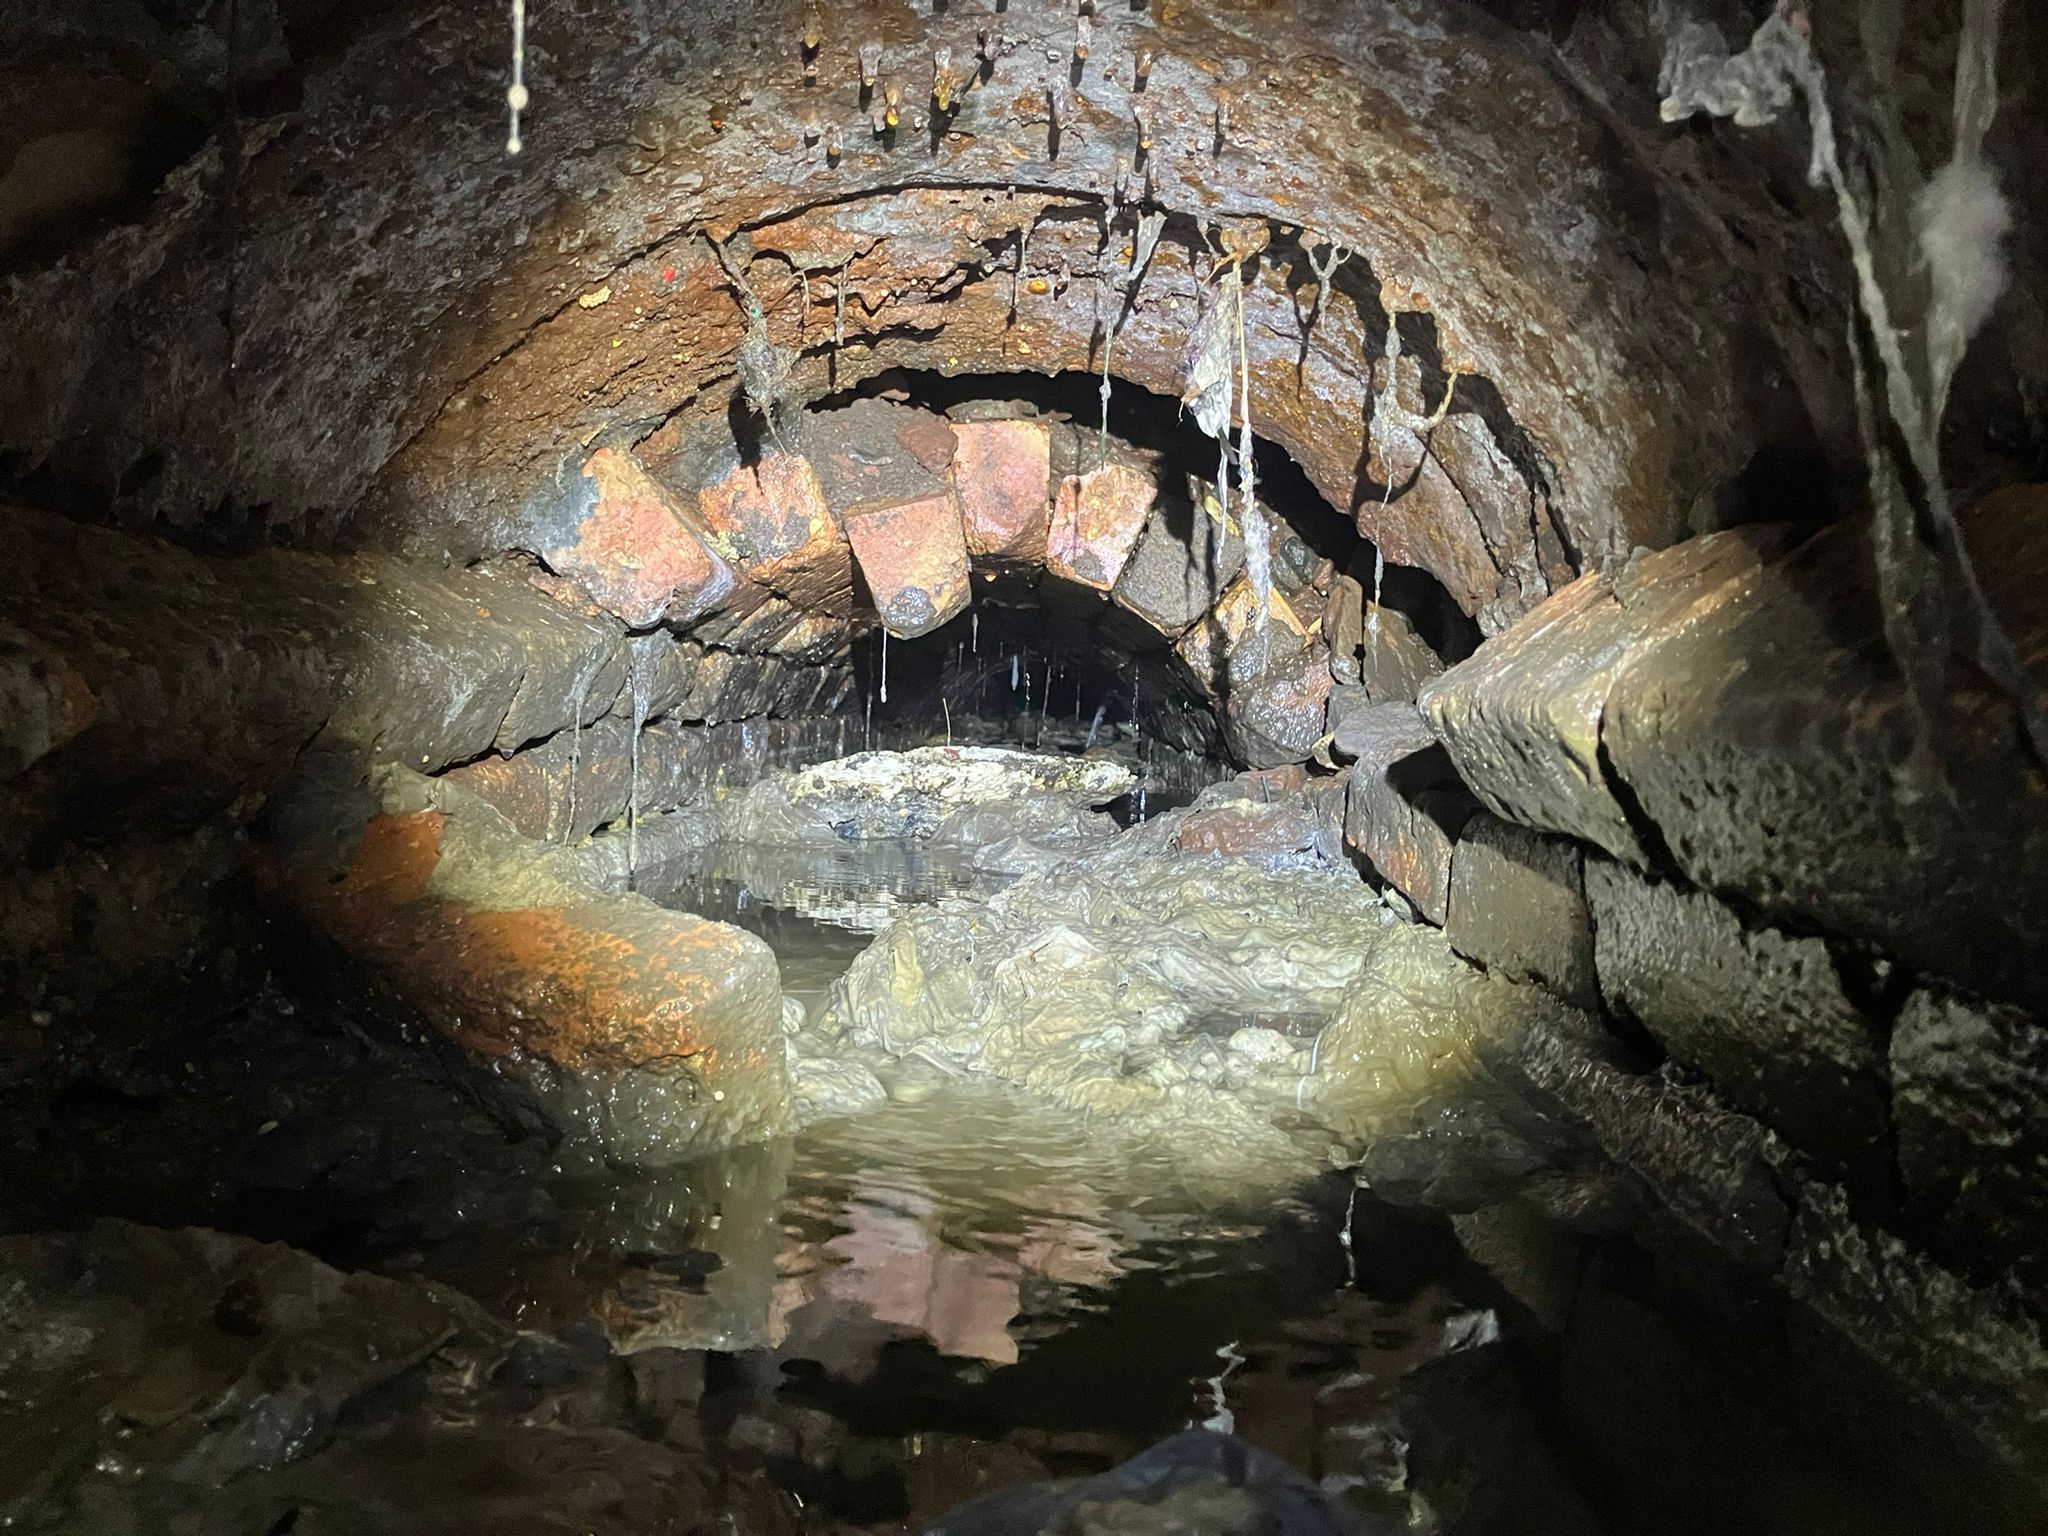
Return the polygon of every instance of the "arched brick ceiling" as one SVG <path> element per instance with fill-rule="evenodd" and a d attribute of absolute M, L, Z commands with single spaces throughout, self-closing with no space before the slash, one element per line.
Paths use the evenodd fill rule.
<path fill-rule="evenodd" d="M 1457 2 L 1101 5 L 1076 82 L 1074 6 L 889 0 L 817 7 L 816 83 L 804 83 L 802 2 L 548 9 L 535 11 L 524 155 L 503 153 L 504 18 L 491 7 L 444 7 L 390 17 L 307 71 L 296 110 L 244 124 L 231 174 L 218 141 L 168 179 L 148 217 L 8 286 L 0 348 L 20 361 L 0 385 L 0 444 L 13 464 L 114 499 L 122 517 L 228 523 L 462 560 L 518 544 L 534 494 L 596 446 L 663 448 L 729 407 L 743 320 L 705 238 L 725 240 L 763 302 L 770 338 L 800 352 L 791 386 L 808 397 L 896 366 L 989 373 L 1099 368 L 1100 274 L 1120 275 L 1142 200 L 1169 215 L 1162 241 L 1114 345 L 1113 374 L 1176 395 L 1189 333 L 1221 252 L 1244 255 L 1254 422 L 1399 561 L 1433 571 L 1471 611 L 1504 622 L 1577 566 L 1676 535 L 1789 419 L 1823 360 L 1787 294 L 1805 247 L 1744 252 L 1692 183 L 1672 173 L 1636 117 L 1576 84 L 1546 41 Z M 882 84 L 901 84 L 901 124 L 877 137 L 859 103 L 858 48 L 883 44 Z M 1379 399 L 1417 416 L 1435 408 L 1448 371 L 1460 376 L 1451 418 L 1425 454 L 1412 433 L 1367 430 Z M 989 25 L 1005 40 L 931 131 L 935 46 L 963 72 Z M 1333 241 L 1355 252 L 1317 306 L 1310 260 Z M 1387 395 L 1387 312 L 1405 343 Z M 1048 87 L 1065 86 L 1055 155 Z M 1139 48 L 1156 55 L 1139 92 Z"/>

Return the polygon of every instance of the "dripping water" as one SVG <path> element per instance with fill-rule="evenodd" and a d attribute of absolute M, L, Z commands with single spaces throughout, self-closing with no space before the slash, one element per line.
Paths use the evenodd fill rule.
<path fill-rule="evenodd" d="M 888 645 L 889 631 L 885 628 L 881 631 L 880 648 L 879 699 L 885 705 L 888 701 Z"/>
<path fill-rule="evenodd" d="M 1142 744 L 1146 742 L 1139 725 L 1141 702 L 1141 675 L 1134 664 L 1133 671 L 1133 688 L 1131 706 L 1131 728 Z M 1149 759 L 1141 749 L 1140 773 L 1137 798 L 1137 819 L 1141 824 L 1146 818 L 1146 782 L 1149 771 Z"/>

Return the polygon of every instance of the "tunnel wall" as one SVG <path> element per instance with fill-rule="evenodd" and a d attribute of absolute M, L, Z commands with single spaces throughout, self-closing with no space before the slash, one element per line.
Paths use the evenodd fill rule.
<path fill-rule="evenodd" d="M 2025 746 L 2011 702 L 1959 668 L 1941 722 L 1918 718 L 1884 640 L 1871 555 L 1861 530 L 1839 526 L 1809 539 L 1782 527 L 1727 530 L 1582 578 L 1422 688 L 1419 705 L 1366 706 L 1333 725 L 1349 778 L 1348 832 L 1361 853 L 1471 960 L 1606 1016 L 1615 1039 L 1609 1061 L 1536 1054 L 1521 1067 L 1551 1102 L 1590 1125 L 1609 1154 L 1641 1174 L 1692 1229 L 1816 1309 L 1928 1397 L 1977 1425 L 2030 1480 L 2048 1466 L 2041 1329 L 2048 1316 L 2048 993 L 2039 957 L 2048 952 L 2048 774 Z M 1963 514 L 1993 604 L 2039 680 L 2048 651 L 2037 574 L 2048 562 L 2048 493 L 2034 485 L 1993 494 Z"/>

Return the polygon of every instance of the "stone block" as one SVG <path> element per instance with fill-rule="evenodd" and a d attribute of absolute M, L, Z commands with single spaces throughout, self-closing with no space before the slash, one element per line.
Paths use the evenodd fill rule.
<path fill-rule="evenodd" d="M 783 663 L 766 655 L 707 652 L 704 664 L 700 664 L 697 685 L 680 713 L 686 718 L 698 718 L 710 723 L 744 719 L 765 714 L 776 704 Z M 724 656 L 727 664 L 716 667 L 709 665 L 714 656 Z"/>
<path fill-rule="evenodd" d="M 1458 953 L 1513 978 L 1542 985 L 1577 1006 L 1591 1011 L 1599 1006 L 1592 923 L 1584 892 L 1582 848 L 1569 840 L 1535 832 L 1480 812 L 1465 824 L 1452 856 L 1447 936 Z"/>
<path fill-rule="evenodd" d="M 1602 729 L 1616 674 L 1652 645 L 1682 644 L 1708 613 L 1736 601 L 1786 539 L 1770 529 L 1742 528 L 1700 538 L 1637 560 L 1617 573 L 1592 572 L 1569 585 L 1422 689 L 1419 703 L 1469 786 L 1493 813 L 1527 826 L 1576 836 L 1640 867 L 1650 858 L 1604 767 Z"/>
<path fill-rule="evenodd" d="M 1252 767 L 1265 768 L 1308 759 L 1324 735 L 1331 683 L 1327 654 L 1319 644 L 1287 654 L 1253 678 L 1231 683 L 1225 698 L 1225 734 L 1237 757 Z"/>
<path fill-rule="evenodd" d="M 727 559 L 749 578 L 802 608 L 848 619 L 852 611 L 852 572 L 849 546 L 828 506 L 818 478 L 807 459 L 771 449 L 754 464 L 733 464 L 697 491 L 702 522 Z"/>
<path fill-rule="evenodd" d="M 15 775 L 78 735 L 98 716 L 100 706 L 82 676 L 57 650 L 20 626 L 0 620 L 0 780 Z"/>
<path fill-rule="evenodd" d="M 1458 834 L 1475 809 L 1448 757 L 1412 704 L 1391 703 L 1372 706 L 1373 714 L 1355 735 L 1360 751 L 1350 771 L 1345 831 L 1347 840 L 1369 860 L 1376 871 L 1432 923 L 1442 926 L 1449 913 L 1452 853 Z"/>
<path fill-rule="evenodd" d="M 593 598 L 630 628 L 642 628 L 660 621 L 685 624 L 714 609 L 733 590 L 734 574 L 709 543 L 679 498 L 659 483 L 629 454 L 609 448 L 598 450 L 584 462 L 575 523 L 539 552 L 550 568 L 579 582 Z"/>
<path fill-rule="evenodd" d="M 592 1134 L 608 1158 L 630 1165 L 664 1164 L 785 1129 L 789 1112 L 777 966 L 765 943 L 735 928 L 658 908 L 640 898 L 603 896 L 550 875 L 545 849 L 489 825 L 479 810 L 387 809 L 364 824 L 342 868 L 290 849 L 272 851 L 265 874 L 322 930 L 381 977 L 435 1029 L 528 1091 L 544 1116 L 568 1135 Z"/>
<path fill-rule="evenodd" d="M 959 512 L 950 493 L 943 491 L 909 501 L 870 503 L 848 508 L 843 520 L 858 563 L 885 628 L 898 638 L 909 639 L 931 632 L 962 612 L 970 598 L 968 558 Z"/>
<path fill-rule="evenodd" d="M 1598 1024 L 1581 1019 L 1576 1027 L 1538 1027 L 1521 1039 L 1511 1062 L 1540 1106 L 1586 1124 L 1608 1156 L 1640 1176 L 1676 1216 L 1744 1264 L 1768 1274 L 1783 1257 L 1792 1217 L 1775 1171 L 1785 1149 L 1764 1125 L 1734 1112 L 1703 1088 L 1673 1082 L 1666 1074 L 1626 1072 L 1613 1058 L 1613 1040 Z"/>
<path fill-rule="evenodd" d="M 1049 525 L 1046 562 L 1049 572 L 1107 593 L 1112 590 L 1145 529 L 1157 491 L 1151 477 L 1142 470 L 1113 462 L 1095 470 L 1061 479 Z"/>
<path fill-rule="evenodd" d="M 1210 609 L 1243 567 L 1242 539 L 1233 533 L 1225 538 L 1221 551 L 1211 550 L 1213 525 L 1189 506 L 1161 504 L 1151 508 L 1143 536 L 1112 589 L 1114 601 L 1166 637 L 1176 638 Z"/>
<path fill-rule="evenodd" d="M 565 731 L 507 758 L 492 754 L 449 770 L 440 777 L 490 804 L 522 835 L 546 843 L 571 845 L 627 815 L 633 790 L 630 724 L 614 715 L 580 731 Z M 769 768 L 808 763 L 831 753 L 837 725 L 811 718 L 761 722 L 750 720 L 709 723 L 662 720 L 646 725 L 639 740 L 639 812 L 644 815 L 702 803 L 718 791 L 748 784 Z M 807 676 L 801 686 L 815 692 L 815 682 Z"/>
<path fill-rule="evenodd" d="M 705 648 L 689 671 L 686 691 L 676 704 L 672 713 L 679 719 L 700 721 L 718 717 L 722 701 L 742 659 L 734 653 L 715 648 Z"/>
<path fill-rule="evenodd" d="M 1044 564 L 1049 514 L 1050 434 L 1046 423 L 1031 419 L 953 423 L 957 445 L 953 460 L 954 483 L 969 554 L 976 564 L 997 568 L 1028 568 Z"/>
<path fill-rule="evenodd" d="M 1410 723 L 1415 717 L 1412 711 L 1404 713 L 1382 708 L 1387 701 L 1374 700 L 1361 686 L 1333 681 L 1326 708 L 1326 727 L 1332 755 L 1342 761 L 1353 761 L 1372 748 L 1374 742 L 1389 730 L 1397 731 L 1404 739 L 1411 734 Z"/>
<path fill-rule="evenodd" d="M 1976 1002 L 1937 988 L 1921 987 L 1910 995 L 1893 1024 L 1889 1062 L 1897 1156 L 1910 1207 L 1941 1250 L 1980 1274 L 2011 1266 L 2037 1286 L 2048 1281 L 2048 1029 L 2018 1008 Z"/>
<path fill-rule="evenodd" d="M 1322 620 L 1323 633 L 1332 655 L 1332 670 L 1339 683 L 1360 686 L 1371 701 L 1414 700 L 1424 686 L 1445 669 L 1433 650 L 1421 639 L 1404 613 L 1370 601 L 1358 580 L 1345 576 L 1336 577 Z"/>
<path fill-rule="evenodd" d="M 386 556 L 365 555 L 337 571 L 323 561 L 298 579 L 333 583 L 350 627 L 343 642 L 344 681 L 324 733 L 325 740 L 351 745 L 372 760 L 394 761 L 426 773 L 487 751 L 496 743 L 526 670 L 526 650 L 512 628 L 451 578 Z M 281 573 L 287 562 L 280 556 L 272 564 Z"/>
<path fill-rule="evenodd" d="M 767 648 L 771 653 L 789 660 L 814 663 L 828 659 L 849 641 L 851 622 L 827 611 L 805 613 L 780 639 Z"/>
<path fill-rule="evenodd" d="M 1703 892 L 1652 880 L 1606 859 L 1588 857 L 1585 867 L 1586 894 L 1593 920 L 1599 986 L 1609 1005 L 1634 1018 L 1679 1061 L 1704 1072 L 1730 1104 L 1754 1115 L 1864 1195 L 1881 1196 L 1890 1184 L 1882 1063 L 1874 1026 L 1847 997 L 1832 957 L 1821 940 L 1747 927 L 1730 907 Z"/>
<path fill-rule="evenodd" d="M 1431 434 L 1428 449 L 1454 486 L 1502 572 L 1494 602 L 1514 615 L 1525 611 L 1573 579 L 1575 574 L 1550 519 L 1527 479 L 1501 449 L 1481 414 L 1453 411 Z"/>
<path fill-rule="evenodd" d="M 785 598 L 771 593 L 742 618 L 736 616 L 714 628 L 702 627 L 693 632 L 709 642 L 742 653 L 777 653 L 812 615 Z"/>
<path fill-rule="evenodd" d="M 2016 736 L 2012 706 L 1969 664 L 1959 616 L 1947 705 L 1919 754 L 1923 726 L 1884 636 L 1866 522 L 1836 525 L 1688 616 L 1682 635 L 1622 668 L 1606 703 L 1602 741 L 1612 773 L 1628 786 L 1643 816 L 1658 827 L 1677 867 L 1702 888 L 1738 892 L 1770 913 L 1866 942 L 1922 971 L 1951 977 L 1971 992 L 2042 1012 L 2048 1003 L 2048 781 Z M 2014 487 L 1962 512 L 1959 520 L 1985 593 L 2037 686 L 2048 685 L 2048 487 Z"/>
<path fill-rule="evenodd" d="M 1257 670 L 1234 660 L 1247 634 L 1256 634 L 1257 600 L 1248 578 L 1240 575 L 1227 589 L 1212 611 L 1200 619 L 1181 639 L 1174 648 L 1199 684 L 1213 697 L 1221 696 L 1229 677 Z M 1276 588 L 1271 590 L 1266 619 L 1274 637 L 1264 648 L 1268 654 L 1277 649 L 1298 649 L 1306 644 L 1313 626 L 1306 623 L 1291 601 Z"/>
<path fill-rule="evenodd" d="M 696 617 L 687 627 L 689 635 L 701 643 L 736 650 L 745 649 L 765 636 L 771 640 L 795 620 L 795 608 L 767 587 L 743 575 L 736 575 L 732 586 L 713 608 Z"/>
<path fill-rule="evenodd" d="M 2022 1521 L 2002 1517 L 1983 1528 L 2020 1531 L 2038 1528 L 2039 1491 L 2048 1485 L 2048 1357 L 2038 1317 L 2012 1287 L 1978 1285 L 1902 1243 L 1892 1233 L 1859 1220 L 1839 1188 L 1810 1182 L 1800 1188 L 1781 1277 L 1782 1286 L 1885 1368 L 1891 1381 L 1938 1407 L 1978 1447 L 1991 1450 L 2036 1513 Z M 1991 1502 L 1988 1488 L 1972 1495 L 1973 1501 Z"/>
<path fill-rule="evenodd" d="M 138 835 L 181 835 L 246 791 L 270 786 L 327 718 L 356 650 L 348 637 L 355 588 L 341 561 L 271 552 L 244 560 L 208 560 L 164 543 L 0 506 L 0 541 L 10 553 L 0 595 L 8 636 L 0 646 L 0 757 L 21 777 L 0 820 L 0 861 L 18 860 L 23 840 L 49 821 L 108 825 L 117 819 Z"/>
<path fill-rule="evenodd" d="M 626 676 L 627 656 L 620 627 L 607 617 L 591 617 L 559 602 L 532 586 L 517 569 L 482 567 L 463 573 L 456 581 L 457 590 L 474 601 L 481 616 L 502 620 L 523 653 L 522 674 L 493 746 L 505 753 L 575 724 L 591 722 L 604 714 L 618 697 Z"/>

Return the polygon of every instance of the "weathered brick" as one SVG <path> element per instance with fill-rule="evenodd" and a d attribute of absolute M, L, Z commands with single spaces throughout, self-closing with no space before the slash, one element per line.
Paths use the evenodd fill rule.
<path fill-rule="evenodd" d="M 850 508 L 864 503 L 909 501 L 932 495 L 947 486 L 955 444 L 954 429 L 944 419 L 926 410 L 866 397 L 846 407 L 813 415 L 807 424 L 804 447 L 818 477 L 829 508 L 843 518 Z"/>
<path fill-rule="evenodd" d="M 978 563 L 995 568 L 1022 568 L 1045 563 L 1049 517 L 1050 433 L 1045 423 L 1032 419 L 955 423 L 954 483 L 969 555 Z"/>
<path fill-rule="evenodd" d="M 1447 757 L 1414 707 L 1399 702 L 1373 706 L 1373 720 L 1358 735 L 1359 755 L 1350 772 L 1346 822 L 1346 839 L 1363 853 L 1378 872 L 1434 924 L 1443 925 L 1449 911 L 1452 854 L 1457 835 L 1475 808 Z"/>
<path fill-rule="evenodd" d="M 1157 490 L 1150 476 L 1132 466 L 1110 463 L 1088 472 L 1061 479 L 1049 525 L 1046 564 L 1051 573 L 1105 592 L 1111 591 L 1143 532 Z"/>
<path fill-rule="evenodd" d="M 847 509 L 843 523 L 885 629 L 899 638 L 913 638 L 936 629 L 960 613 L 970 600 L 968 558 L 960 516 L 949 491 L 907 501 L 863 504 Z"/>
<path fill-rule="evenodd" d="M 659 621 L 687 623 L 717 606 L 732 590 L 734 574 L 710 546 L 677 496 L 654 480 L 630 454 L 608 448 L 593 453 L 584 463 L 578 519 L 566 537 L 540 551 L 551 568 L 580 582 L 597 601 L 629 627 L 642 628 Z"/>
<path fill-rule="evenodd" d="M 706 528 L 743 574 L 803 608 L 850 618 L 852 583 L 850 548 L 828 506 L 819 479 L 807 459 L 773 449 L 751 465 L 736 464 L 698 490 L 699 510 Z"/>
<path fill-rule="evenodd" d="M 1308 758 L 1323 735 L 1331 686 L 1327 654 L 1318 643 L 1311 647 L 1289 647 L 1254 677 L 1231 681 L 1225 700 L 1225 734 L 1239 758 L 1254 767 L 1271 767 Z"/>
<path fill-rule="evenodd" d="M 1242 538 L 1233 532 L 1225 537 L 1221 551 L 1211 549 L 1214 526 L 1190 506 L 1158 504 L 1151 509 L 1143 536 L 1112 589 L 1114 601 L 1163 635 L 1177 637 L 1210 609 L 1243 566 Z"/>
<path fill-rule="evenodd" d="M 1359 685 L 1373 701 L 1413 700 L 1427 683 L 1443 671 L 1442 662 L 1415 631 L 1406 614 L 1370 601 L 1358 580 L 1345 576 L 1336 578 L 1322 618 L 1323 633 L 1331 651 L 1333 672 L 1340 683 Z"/>

